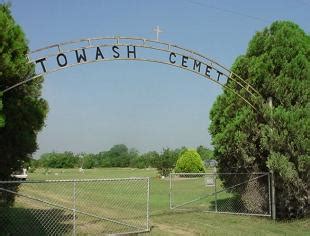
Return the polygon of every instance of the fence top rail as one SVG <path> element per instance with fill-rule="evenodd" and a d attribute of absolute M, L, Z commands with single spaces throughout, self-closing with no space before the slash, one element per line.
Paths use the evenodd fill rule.
<path fill-rule="evenodd" d="M 49 183 L 68 182 L 104 182 L 123 181 L 135 181 L 148 180 L 151 178 L 149 177 L 130 177 L 126 178 L 109 178 L 91 179 L 74 179 L 56 180 L 28 180 L 24 181 L 20 180 L 2 181 L 0 181 L 0 184 L 11 183 Z"/>
<path fill-rule="evenodd" d="M 236 173 L 222 172 L 224 173 L 220 172 L 207 172 L 205 173 L 170 173 L 170 175 L 218 175 L 222 174 L 229 175 L 239 175 L 237 174 L 244 175 L 252 175 L 250 174 L 259 175 L 266 175 L 271 173 L 267 172 L 259 172 L 243 173 Z"/>

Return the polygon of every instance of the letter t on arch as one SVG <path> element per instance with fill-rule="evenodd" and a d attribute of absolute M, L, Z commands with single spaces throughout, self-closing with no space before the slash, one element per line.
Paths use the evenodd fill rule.
<path fill-rule="evenodd" d="M 36 64 L 40 63 L 41 66 L 44 73 L 48 72 L 47 71 L 46 68 L 44 64 L 44 61 L 46 61 L 46 58 L 42 58 L 35 61 Z"/>

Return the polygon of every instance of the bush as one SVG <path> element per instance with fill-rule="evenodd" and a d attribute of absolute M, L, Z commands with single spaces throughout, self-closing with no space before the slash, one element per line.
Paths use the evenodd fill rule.
<path fill-rule="evenodd" d="M 197 151 L 193 150 L 187 150 L 181 154 L 177 161 L 176 165 L 175 172 L 180 173 L 184 172 L 185 173 L 201 173 L 205 172 L 202 160 L 200 156 Z"/>

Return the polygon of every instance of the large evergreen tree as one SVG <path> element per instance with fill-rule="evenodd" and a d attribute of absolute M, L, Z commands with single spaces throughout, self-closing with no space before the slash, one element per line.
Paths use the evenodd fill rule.
<path fill-rule="evenodd" d="M 3 108 L 1 105 L 1 95 L 0 98 L 0 127 L 2 123 L 0 130 L 0 180 L 9 179 L 12 172 L 21 168 L 24 162 L 29 161 L 31 154 L 37 150 L 37 144 L 36 139 L 38 131 L 43 127 L 48 108 L 46 101 L 41 98 L 41 86 L 44 78 L 40 78 L 9 91 L 2 96 L 2 100 Z M 0 4 L 0 91 L 21 81 L 29 77 L 33 76 L 35 72 L 33 64 L 29 64 L 26 56 L 28 49 L 27 42 L 24 34 L 20 26 L 16 24 L 11 14 L 9 6 L 5 4 Z M 3 127 L 3 116 L 5 119 L 5 124 Z"/>
<path fill-rule="evenodd" d="M 250 42 L 246 54 L 237 58 L 232 68 L 235 73 L 239 75 L 259 91 L 263 98 L 257 111 L 253 110 L 228 90 L 218 97 L 211 110 L 211 123 L 210 130 L 214 147 L 214 153 L 219 163 L 219 172 L 256 172 L 273 170 L 275 174 L 276 194 L 276 208 L 278 217 L 287 218 L 303 216 L 310 213 L 310 36 L 292 22 L 275 22 L 271 26 L 256 34 Z M 224 183 L 229 181 L 229 179 L 223 179 Z M 239 89 L 236 85 L 235 89 Z"/>

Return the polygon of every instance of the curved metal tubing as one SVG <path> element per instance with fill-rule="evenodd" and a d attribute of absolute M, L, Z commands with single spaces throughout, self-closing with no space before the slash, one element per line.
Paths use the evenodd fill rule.
<path fill-rule="evenodd" d="M 77 63 L 62 67 L 49 71 L 49 74 L 52 73 L 68 68 L 73 67 L 79 65 L 92 63 L 104 61 L 118 61 L 116 60 L 123 61 L 129 61 L 133 60 L 136 61 L 151 62 L 155 63 L 164 64 L 180 68 L 194 73 L 204 77 L 205 78 L 211 80 L 216 83 L 228 89 L 238 96 L 255 110 L 256 110 L 256 107 L 252 104 L 250 102 L 228 86 L 223 85 L 215 80 L 208 78 L 210 77 L 205 76 L 198 72 L 188 68 L 185 68 L 179 65 L 171 64 L 166 62 L 155 60 L 154 60 L 139 58 L 131 59 L 133 58 L 119 58 L 115 59 L 111 59 L 97 60 L 92 60 L 85 62 Z M 39 77 L 43 75 L 41 74 L 37 74 L 39 75 L 34 76 L 16 84 L 5 90 L 4 91 L 3 93 L 13 89 L 14 88 L 26 83 Z"/>
<path fill-rule="evenodd" d="M 206 66 L 210 66 L 218 72 L 221 72 L 222 75 L 227 78 L 226 83 L 220 83 L 219 80 L 214 79 L 207 75 L 200 72 L 200 66 L 199 68 L 199 72 L 193 69 L 176 64 L 169 63 L 163 60 L 140 58 L 126 58 L 122 57 L 116 58 L 108 58 L 78 62 L 54 69 L 48 70 L 34 76 L 26 79 L 2 91 L 4 93 L 5 93 L 21 85 L 44 75 L 81 64 L 87 64 L 96 62 L 121 60 L 126 61 L 140 61 L 164 64 L 180 68 L 192 72 L 212 81 L 228 89 L 233 92 L 243 100 L 255 110 L 256 110 L 255 105 L 232 88 L 229 87 L 228 80 L 232 80 L 239 86 L 245 89 L 250 97 L 261 97 L 257 90 L 256 90 L 239 76 L 215 61 L 201 54 L 191 50 L 183 48 L 179 46 L 163 42 L 143 38 L 131 37 L 123 37 L 118 36 L 114 37 L 107 37 L 89 38 L 70 41 L 58 44 L 54 44 L 49 46 L 32 51 L 27 56 L 30 63 L 34 63 L 40 59 L 48 59 L 56 56 L 60 53 L 66 54 L 81 50 L 93 49 L 98 47 L 102 48 L 115 46 L 122 47 L 134 47 L 148 49 L 163 52 L 172 53 L 179 56 L 185 56 L 193 61 L 197 61 Z M 51 53 L 47 52 L 45 56 L 32 59 L 31 57 L 37 53 L 46 51 L 56 48 L 57 52 Z M 64 50 L 64 46 L 87 42 L 87 46 L 81 46 L 72 49 Z M 116 43 L 93 44 L 97 41 L 108 41 L 106 40 L 112 41 L 116 40 Z M 158 47 L 151 45 L 149 45 L 150 43 L 162 46 L 164 47 Z M 126 43 L 120 41 L 130 40 L 132 42 Z M 135 43 L 137 41 L 140 43 Z"/>

